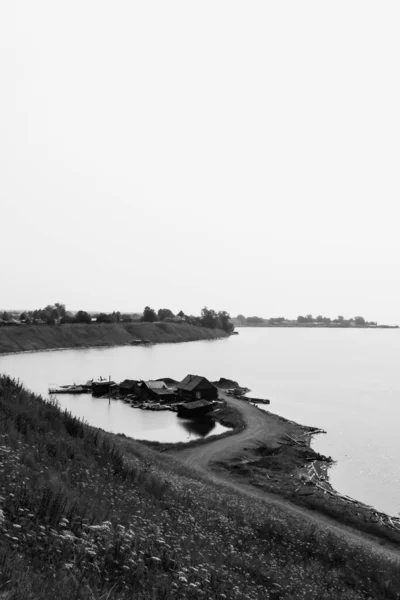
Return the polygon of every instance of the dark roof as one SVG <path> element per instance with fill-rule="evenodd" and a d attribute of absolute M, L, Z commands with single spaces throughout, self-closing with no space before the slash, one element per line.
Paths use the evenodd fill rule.
<path fill-rule="evenodd" d="M 186 410 L 194 410 L 205 407 L 212 406 L 213 406 L 213 402 L 211 402 L 207 400 L 198 400 L 190 402 L 180 405 L 180 406 Z"/>
<path fill-rule="evenodd" d="M 136 380 L 125 379 L 125 380 L 120 383 L 120 387 L 125 388 L 130 388 L 134 386 L 137 382 Z"/>
<path fill-rule="evenodd" d="M 186 391 L 192 391 L 196 389 L 201 383 L 206 382 L 211 386 L 209 387 L 216 387 L 208 381 L 205 377 L 194 375 L 188 374 L 176 387 L 178 389 Z"/>

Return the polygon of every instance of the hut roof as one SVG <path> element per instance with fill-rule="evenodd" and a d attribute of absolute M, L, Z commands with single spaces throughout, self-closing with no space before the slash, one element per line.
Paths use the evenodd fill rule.
<path fill-rule="evenodd" d="M 127 388 L 129 389 L 134 386 L 137 382 L 136 380 L 125 379 L 124 381 L 123 381 L 119 384 L 120 388 Z"/>
<path fill-rule="evenodd" d="M 176 386 L 178 389 L 186 391 L 192 391 L 196 389 L 201 383 L 206 382 L 211 387 L 215 387 L 205 377 L 194 375 L 189 374 Z"/>
<path fill-rule="evenodd" d="M 147 388 L 155 390 L 158 389 L 164 389 L 167 387 L 165 383 L 163 381 L 159 381 L 149 380 L 150 381 L 146 381 L 142 382 L 147 386 Z"/>

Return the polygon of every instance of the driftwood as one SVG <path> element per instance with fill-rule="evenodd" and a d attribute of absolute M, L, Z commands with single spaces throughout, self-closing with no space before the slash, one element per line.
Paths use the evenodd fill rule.
<path fill-rule="evenodd" d="M 296 440 L 287 434 L 283 434 L 288 438 L 294 443 L 299 446 L 303 444 L 301 443 L 297 440 Z"/>

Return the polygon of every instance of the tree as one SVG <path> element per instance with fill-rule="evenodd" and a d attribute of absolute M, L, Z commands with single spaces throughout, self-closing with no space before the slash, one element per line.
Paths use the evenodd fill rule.
<path fill-rule="evenodd" d="M 54 308 L 56 309 L 58 318 L 62 318 L 65 317 L 66 313 L 66 308 L 65 304 L 57 303 L 55 303 Z"/>
<path fill-rule="evenodd" d="M 9 321 L 11 318 L 11 314 L 9 312 L 5 311 L 4 311 L 1 316 L 1 318 L 5 321 Z"/>
<path fill-rule="evenodd" d="M 365 325 L 365 319 L 361 316 L 355 316 L 354 319 L 356 326 L 360 326 Z"/>
<path fill-rule="evenodd" d="M 204 307 L 201 312 L 201 323 L 204 327 L 213 329 L 216 328 L 217 315 L 216 313 L 213 309 L 209 309 L 206 307 Z"/>
<path fill-rule="evenodd" d="M 91 323 L 91 316 L 85 311 L 81 310 L 77 312 L 75 316 L 75 321 L 78 323 Z"/>
<path fill-rule="evenodd" d="M 236 318 L 239 323 L 241 326 L 245 326 L 246 324 L 246 319 L 244 315 L 240 314 L 236 317 Z"/>
<path fill-rule="evenodd" d="M 260 317 L 256 316 L 251 316 L 246 319 L 247 324 L 260 324 L 264 323 L 264 319 Z"/>
<path fill-rule="evenodd" d="M 168 318 L 173 318 L 174 316 L 174 314 L 170 309 L 166 308 L 162 308 L 164 309 L 159 309 L 157 315 L 158 313 L 158 319 L 159 321 L 163 321 L 167 319 Z"/>
<path fill-rule="evenodd" d="M 157 315 L 154 309 L 153 309 L 148 306 L 146 306 L 144 310 L 143 315 L 141 319 L 141 321 L 146 322 L 153 322 L 157 321 Z"/>
<path fill-rule="evenodd" d="M 222 329 L 228 333 L 230 333 L 234 330 L 234 326 L 230 319 L 230 314 L 225 311 L 220 311 L 218 314 L 219 325 Z"/>

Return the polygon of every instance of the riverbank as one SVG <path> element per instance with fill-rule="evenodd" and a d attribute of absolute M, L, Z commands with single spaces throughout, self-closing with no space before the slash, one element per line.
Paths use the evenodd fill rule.
<path fill-rule="evenodd" d="M 6 354 L 47 350 L 133 345 L 141 342 L 158 343 L 173 343 L 217 339 L 229 336 L 224 330 L 212 329 L 181 323 L 139 323 L 96 324 L 35 325 L 0 327 L 0 354 Z"/>
<path fill-rule="evenodd" d="M 311 447 L 311 436 L 317 433 L 325 433 L 314 427 L 304 426 L 272 413 L 250 405 L 246 401 L 234 398 L 220 391 L 220 395 L 233 410 L 239 411 L 244 426 L 238 428 L 239 433 L 234 436 L 224 436 L 208 443 L 200 443 L 189 447 L 179 446 L 168 450 L 187 465 L 204 473 L 212 474 L 221 480 L 243 489 L 253 489 L 260 490 L 274 503 L 280 505 L 302 507 L 304 516 L 315 521 L 321 520 L 335 529 L 335 523 L 375 536 L 375 543 L 384 544 L 391 543 L 400 544 L 400 518 L 392 517 L 358 501 L 337 493 L 329 483 L 328 472 L 332 459 L 315 452 Z"/>
<path fill-rule="evenodd" d="M 345 598 L 349 600 L 396 600 L 400 592 L 398 564 L 384 548 L 380 551 L 329 533 L 324 529 L 296 515 L 267 504 L 263 500 L 206 477 L 166 454 L 160 454 L 130 439 L 122 439 L 92 428 L 24 389 L 10 379 L 0 377 L 0 468 L 3 476 L 0 481 L 0 591 L 3 598 L 32 600 L 107 598 L 111 600 L 146 599 L 164 600 L 214 598 L 235 598 L 239 600 L 290 600 L 301 596 L 310 600 Z"/>

